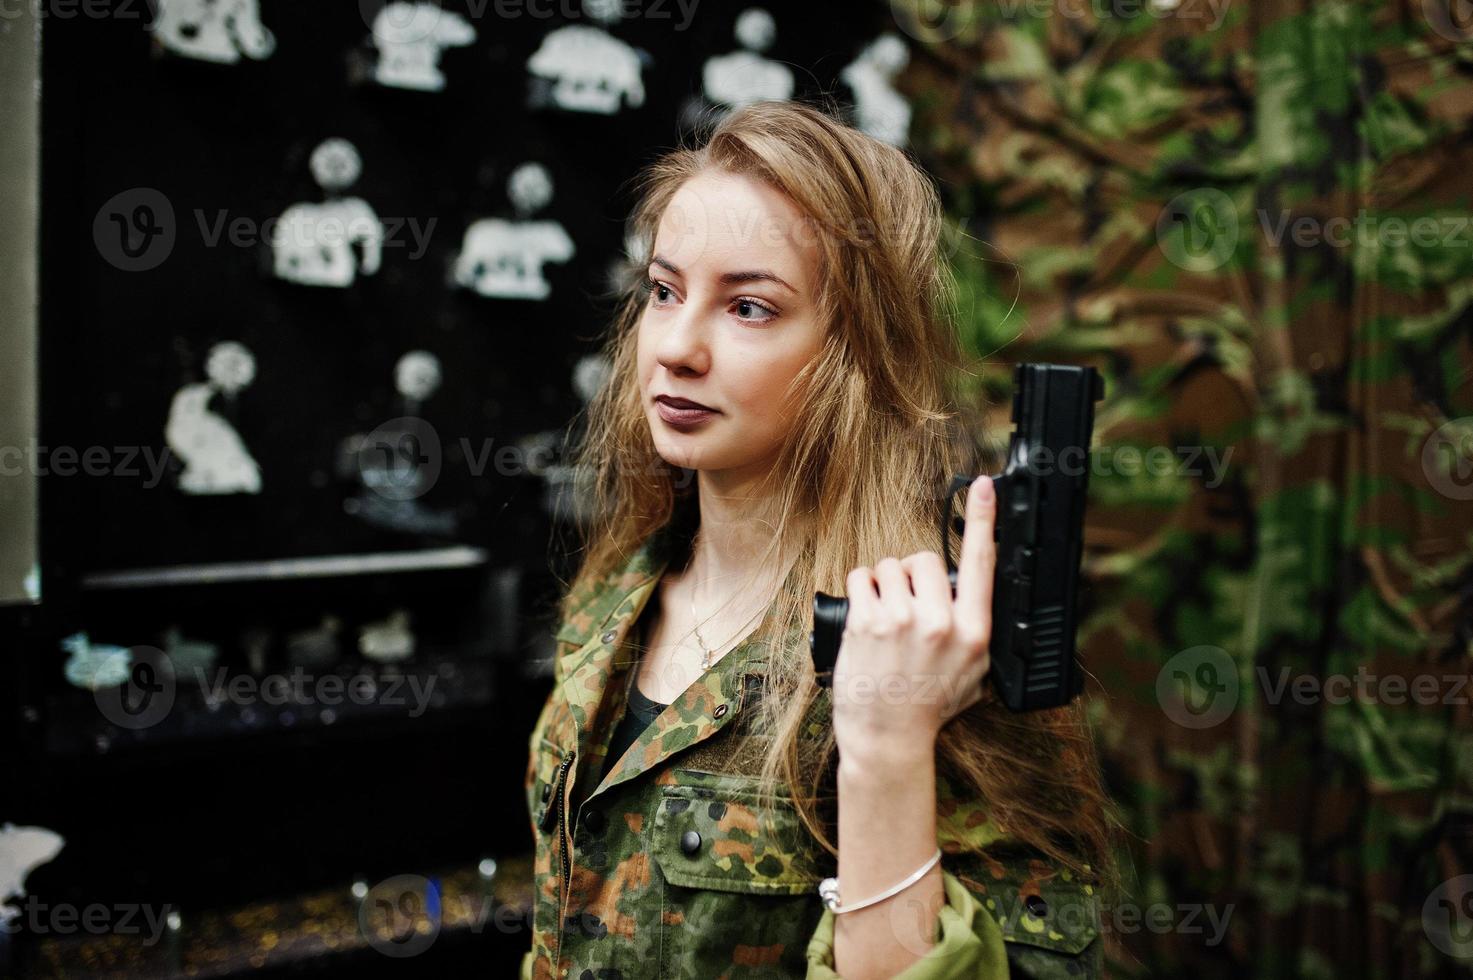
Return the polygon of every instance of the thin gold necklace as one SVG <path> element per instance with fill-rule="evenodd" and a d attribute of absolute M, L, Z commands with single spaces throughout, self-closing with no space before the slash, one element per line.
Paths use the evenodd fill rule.
<path fill-rule="evenodd" d="M 702 651 L 700 666 L 703 671 L 709 670 L 712 665 L 716 650 L 708 647 L 700 633 L 695 601 L 696 583 L 692 579 L 690 602 L 694 636 L 699 647 Z M 760 609 L 747 619 L 737 631 L 738 636 L 746 627 L 762 610 Z M 692 543 L 692 551 L 694 551 L 694 537 Z"/>

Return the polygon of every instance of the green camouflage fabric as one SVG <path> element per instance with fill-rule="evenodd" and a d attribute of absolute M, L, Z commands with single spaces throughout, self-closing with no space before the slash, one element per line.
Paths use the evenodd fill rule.
<path fill-rule="evenodd" d="M 521 966 L 523 978 L 708 980 L 712 978 L 836 978 L 832 959 L 833 916 L 816 893 L 819 880 L 835 873 L 835 863 L 806 831 L 791 804 L 762 807 L 755 792 L 762 751 L 771 740 L 751 723 L 766 664 L 763 645 L 752 638 L 726 655 L 676 698 L 595 786 L 614 725 L 623 710 L 633 653 L 625 640 L 671 558 L 658 532 L 618 570 L 578 597 L 558 632 L 554 685 L 529 742 L 525 792 L 535 841 L 533 943 Z M 938 777 L 938 835 L 947 900 L 938 917 L 935 947 L 902 975 L 906 980 L 1100 977 L 1103 961 L 1098 904 L 1092 884 L 1078 880 L 998 832 L 980 800 L 960 798 Z M 817 700 L 806 731 L 817 745 L 832 706 L 826 695 Z"/>
<path fill-rule="evenodd" d="M 1473 973 L 1473 451 L 1473 30 L 1464 0 L 1169 0 L 1133 2 L 893 0 L 880 16 L 907 35 L 911 62 L 897 83 L 915 108 L 910 147 L 939 180 L 956 220 L 975 238 L 951 241 L 969 347 L 982 360 L 976 394 L 1005 433 L 1012 364 L 1034 360 L 1095 365 L 1107 380 L 1092 451 L 1080 652 L 1091 678 L 1086 695 L 1112 790 L 1126 814 L 1126 900 L 1101 913 L 1112 977 L 1423 978 Z M 1152 450 L 1167 451 L 1175 463 L 1149 467 Z"/>

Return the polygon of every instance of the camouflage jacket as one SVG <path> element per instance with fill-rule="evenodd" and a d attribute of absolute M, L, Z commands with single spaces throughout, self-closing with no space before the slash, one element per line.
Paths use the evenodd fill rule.
<path fill-rule="evenodd" d="M 522 978 L 604 980 L 782 977 L 833 978 L 833 916 L 816 893 L 819 880 L 836 872 L 834 860 L 806 833 L 793 807 L 759 808 L 754 792 L 764 736 L 750 731 L 751 707 L 766 664 L 760 644 L 750 639 L 729 653 L 687 688 L 598 780 L 613 727 L 622 713 L 633 655 L 624 642 L 670 560 L 657 533 L 620 569 L 579 596 L 556 635 L 554 686 L 532 734 L 524 788 L 535 840 L 532 947 L 522 962 Z M 1009 844 L 975 801 L 957 800 L 938 772 L 938 826 L 946 901 L 938 916 L 936 946 L 902 974 L 903 979 L 1099 977 L 1103 961 L 1098 905 L 1088 886 Z"/>

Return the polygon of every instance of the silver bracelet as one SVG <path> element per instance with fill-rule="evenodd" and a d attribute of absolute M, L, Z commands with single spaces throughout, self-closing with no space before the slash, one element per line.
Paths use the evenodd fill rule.
<path fill-rule="evenodd" d="M 864 908 L 884 900 L 903 890 L 923 877 L 943 857 L 939 846 L 934 855 L 921 867 L 904 880 L 886 890 L 867 899 L 840 907 L 839 900 L 839 879 L 835 877 L 827 878 L 820 882 L 818 890 L 826 907 L 837 915 Z"/>

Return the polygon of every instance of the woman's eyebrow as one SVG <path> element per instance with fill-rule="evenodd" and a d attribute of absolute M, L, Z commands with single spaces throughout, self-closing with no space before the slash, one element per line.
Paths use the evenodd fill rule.
<path fill-rule="evenodd" d="M 748 282 L 761 281 L 767 281 L 775 283 L 796 294 L 798 291 L 785 280 L 773 273 L 763 270 L 750 270 L 725 273 L 719 277 L 719 282 L 723 285 L 734 285 Z M 651 260 L 651 264 L 659 266 L 678 276 L 683 276 L 682 270 L 668 260 L 658 255 L 654 255 Z"/>
<path fill-rule="evenodd" d="M 769 281 L 782 286 L 796 294 L 797 290 L 784 280 L 771 272 L 759 270 L 726 273 L 722 275 L 719 281 L 724 285 L 733 285 L 747 282 L 760 281 Z"/>

